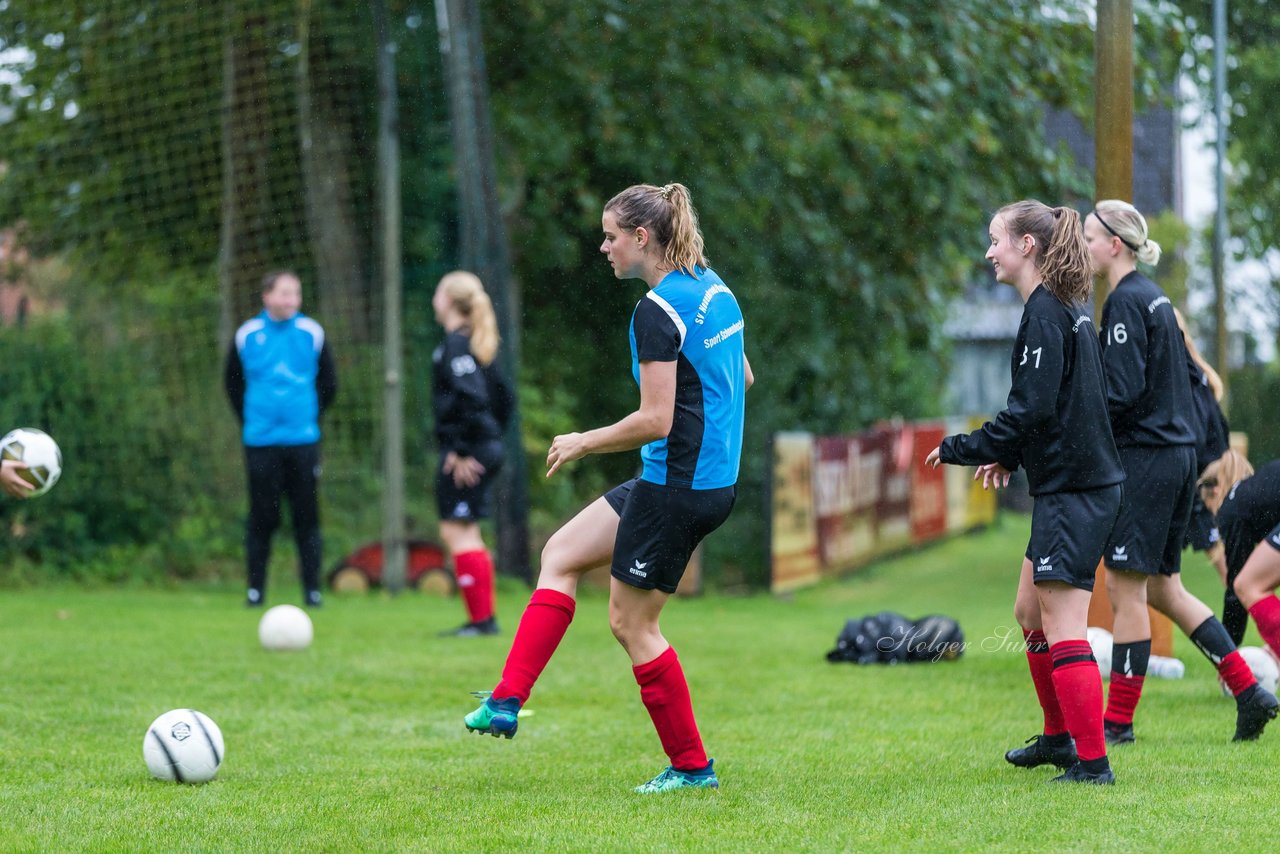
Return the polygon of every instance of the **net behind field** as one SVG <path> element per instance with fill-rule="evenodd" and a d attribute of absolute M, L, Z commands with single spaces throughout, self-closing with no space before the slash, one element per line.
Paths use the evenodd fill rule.
<path fill-rule="evenodd" d="M 21 293 L 27 308 L 0 332 L 0 424 L 40 426 L 58 438 L 66 457 L 66 477 L 40 504 L 0 507 L 9 535 L 0 539 L 0 550 L 40 561 L 97 555 L 103 547 L 155 542 L 164 571 L 198 575 L 229 568 L 238 558 L 245 497 L 239 430 L 222 389 L 223 364 L 233 329 L 261 310 L 260 281 L 269 270 L 294 269 L 304 283 L 304 312 L 324 324 L 338 370 L 339 397 L 324 419 L 322 501 L 329 541 L 326 564 L 352 544 L 379 536 L 382 410 L 381 287 L 375 252 L 376 92 L 373 25 L 365 4 L 274 0 L 207 5 L 163 0 L 149 4 L 109 2 L 69 12 L 62 3 L 0 4 L 0 111 L 6 142 L 0 161 L 0 230 L 9 236 L 0 269 L 4 287 Z M 425 290 L 439 273 L 438 264 L 418 267 L 406 280 L 406 396 L 411 510 L 423 511 L 428 459 L 423 405 L 429 353 L 435 334 Z M 417 38 L 406 61 L 420 87 L 431 41 Z M 399 14 L 400 33 L 422 19 Z M 402 98 L 412 119 L 420 99 Z M 417 207 L 406 205 L 411 230 Z"/>

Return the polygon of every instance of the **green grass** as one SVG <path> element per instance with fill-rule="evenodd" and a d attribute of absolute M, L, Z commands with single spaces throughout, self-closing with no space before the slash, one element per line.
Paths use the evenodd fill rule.
<path fill-rule="evenodd" d="M 475 703 L 467 693 L 494 683 L 528 591 L 516 584 L 501 587 L 501 619 L 508 634 L 496 639 L 442 639 L 434 633 L 462 620 L 458 602 L 416 596 L 333 599 L 315 616 L 316 642 L 304 653 L 267 654 L 256 642 L 256 614 L 240 607 L 240 590 L 190 588 L 180 591 L 39 589 L 0 595 L 0 850 L 435 851 L 733 851 L 952 850 L 1277 850 L 1280 826 L 1274 819 L 1280 727 L 1255 744 L 1233 744 L 1234 705 L 1220 695 L 1212 670 L 1181 636 L 1175 650 L 1188 664 L 1187 679 L 1151 681 L 1138 713 L 1139 744 L 1113 754 L 1116 788 L 1046 786 L 1051 770 L 1007 767 L 1001 754 L 1038 730 L 1040 720 L 1022 655 L 991 639 L 1012 628 L 1012 594 L 1027 531 L 1026 519 L 1007 516 L 996 529 L 903 557 L 786 599 L 709 597 L 670 604 L 663 627 L 682 655 L 708 751 L 716 758 L 723 789 L 644 798 L 629 791 L 666 764 L 625 659 L 608 631 L 605 599 L 598 590 L 584 594 L 571 632 L 534 693 L 517 739 L 508 742 L 466 733 L 460 719 Z M 889 667 L 828 664 L 823 658 L 846 618 L 886 608 L 915 617 L 939 611 L 958 617 L 971 644 L 959 663 Z M 212 784 L 185 787 L 151 780 L 141 758 L 142 737 L 153 717 L 175 706 L 199 708 L 221 725 L 227 758 Z M 1216 609 L 1221 601 L 1215 576 L 1199 556 L 1187 555 L 1186 582 Z M 278 602 L 295 593 L 293 580 L 279 577 Z"/>

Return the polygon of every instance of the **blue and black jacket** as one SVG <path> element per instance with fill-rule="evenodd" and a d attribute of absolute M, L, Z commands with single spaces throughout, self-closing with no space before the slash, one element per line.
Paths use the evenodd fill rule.
<path fill-rule="evenodd" d="M 265 310 L 237 330 L 228 352 L 224 375 L 225 388 L 233 408 L 242 424 L 242 442 L 247 447 L 295 446 L 316 443 L 320 438 L 319 417 L 332 402 L 337 392 L 336 372 L 323 328 L 314 320 L 300 313 L 284 321 L 273 320 Z"/>

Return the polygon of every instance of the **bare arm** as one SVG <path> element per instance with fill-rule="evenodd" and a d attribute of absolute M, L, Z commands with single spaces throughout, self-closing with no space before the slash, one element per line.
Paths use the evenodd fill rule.
<path fill-rule="evenodd" d="M 547 455 L 548 478 L 563 464 L 591 454 L 631 450 L 667 436 L 671 429 L 674 413 L 676 378 L 676 362 L 645 361 L 640 363 L 640 407 L 616 423 L 582 433 L 573 433 L 556 436 Z"/>
<path fill-rule="evenodd" d="M 745 389 L 749 389 L 754 383 L 754 375 L 749 361 L 744 352 Z"/>

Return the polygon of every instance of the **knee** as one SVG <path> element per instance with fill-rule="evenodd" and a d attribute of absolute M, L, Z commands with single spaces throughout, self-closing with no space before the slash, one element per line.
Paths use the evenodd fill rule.
<path fill-rule="evenodd" d="M 1024 628 L 1038 627 L 1041 621 L 1038 603 L 1019 596 L 1014 605 L 1014 615 L 1018 625 Z"/>
<path fill-rule="evenodd" d="M 621 610 L 611 607 L 609 615 L 610 628 L 615 638 L 623 648 L 629 650 L 643 639 L 658 632 L 657 624 Z"/>

